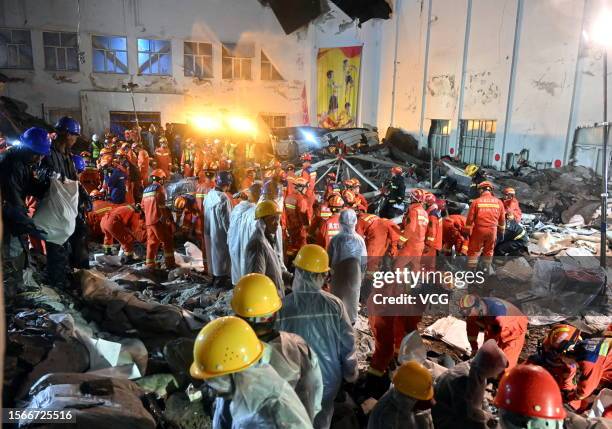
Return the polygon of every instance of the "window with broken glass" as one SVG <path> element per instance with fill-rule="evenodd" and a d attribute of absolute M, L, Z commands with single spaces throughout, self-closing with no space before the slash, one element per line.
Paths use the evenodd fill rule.
<path fill-rule="evenodd" d="M 459 152 L 461 161 L 468 163 L 472 163 L 487 167 L 492 166 L 494 158 L 494 148 L 496 132 L 496 120 L 461 120 L 460 125 L 460 139 Z"/>
<path fill-rule="evenodd" d="M 11 69 L 33 69 L 32 47 L 31 40 L 31 35 L 29 30 L 10 29 L 6 28 L 0 28 L 0 68 Z"/>
<path fill-rule="evenodd" d="M 207 43 L 186 41 L 184 44 L 184 76 L 190 77 L 209 78 L 213 78 L 213 64 L 212 43 Z"/>
<path fill-rule="evenodd" d="M 170 41 L 166 40 L 146 39 L 137 39 L 138 51 L 138 75 L 172 75 L 171 64 L 171 46 Z"/>
<path fill-rule="evenodd" d="M 283 78 L 280 74 L 276 68 L 262 50 L 261 53 L 261 80 L 283 80 Z"/>
<path fill-rule="evenodd" d="M 252 77 L 251 71 L 253 52 L 252 45 L 245 46 L 232 44 L 223 44 L 222 49 L 222 78 L 225 79 L 250 80 Z"/>
<path fill-rule="evenodd" d="M 444 156 L 448 156 L 449 152 L 450 120 L 432 119 L 428 138 L 429 148 L 432 150 L 434 158 L 438 159 Z"/>
<path fill-rule="evenodd" d="M 43 38 L 45 65 L 45 70 L 60 71 L 79 71 L 78 56 L 78 51 L 77 34 L 68 32 L 43 32 Z"/>
<path fill-rule="evenodd" d="M 127 42 L 127 37 L 113 36 L 100 36 L 94 35 L 92 38 L 93 58 L 92 63 L 93 71 L 99 73 L 107 73 L 128 74 L 128 69 Z"/>

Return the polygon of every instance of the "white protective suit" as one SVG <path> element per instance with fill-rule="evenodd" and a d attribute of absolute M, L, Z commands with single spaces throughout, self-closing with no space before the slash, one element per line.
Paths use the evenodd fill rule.
<path fill-rule="evenodd" d="M 256 204 L 255 204 L 243 213 L 240 220 L 240 227 L 241 231 L 240 242 L 240 263 L 241 277 L 247 274 L 246 267 L 246 260 L 245 256 L 246 252 L 246 248 L 251 237 L 256 230 L 257 222 L 255 219 L 255 214 Z"/>
<path fill-rule="evenodd" d="M 356 321 L 358 313 L 361 286 L 366 265 L 367 251 L 364 239 L 355 231 L 357 220 L 356 214 L 351 208 L 340 212 L 340 233 L 332 238 L 328 249 L 331 265 L 331 293 L 340 298 L 344 304 L 352 325 Z"/>
<path fill-rule="evenodd" d="M 242 223 L 244 219 L 244 215 L 250 208 L 255 207 L 254 203 L 247 201 L 242 201 L 232 209 L 230 216 L 228 234 L 228 246 L 231 257 L 231 270 L 232 284 L 236 285 L 242 276 L 241 262 L 242 258 L 242 240 L 244 239 Z M 246 248 L 246 243 L 244 247 Z"/>
<path fill-rule="evenodd" d="M 230 258 L 227 237 L 229 226 L 230 215 L 232 208 L 229 198 L 225 193 L 216 189 L 212 189 L 207 195 L 204 202 L 204 237 L 206 245 L 206 253 L 210 260 L 208 263 L 211 274 L 216 277 L 225 276 L 229 276 L 231 272 L 230 263 Z"/>
<path fill-rule="evenodd" d="M 370 414 L 368 422 L 368 429 L 377 429 L 381 428 L 390 429 L 433 429 L 434 427 L 429 411 L 422 411 L 417 414 L 413 409 L 418 400 L 402 394 L 392 386 L 378 401 Z"/>
<path fill-rule="evenodd" d="M 495 378 L 501 374 L 508 364 L 508 360 L 492 338 L 485 342 L 472 360 L 460 363 L 447 371 L 438 378 L 434 387 L 436 403 L 432 409 L 432 417 L 436 429 L 473 428 L 486 428 L 495 419 L 489 412 L 483 409 L 483 404 L 488 378 Z"/>
<path fill-rule="evenodd" d="M 234 389 L 230 406 L 230 410 L 232 418 L 232 429 L 307 429 L 312 427 L 308 414 L 295 392 L 287 382 L 281 378 L 275 370 L 268 364 L 258 364 L 232 375 L 234 383 Z"/>
<path fill-rule="evenodd" d="M 277 372 L 293 388 L 303 404 L 312 422 L 321 409 L 321 403 L 323 392 L 323 384 L 321 372 L 317 356 L 311 349 L 303 338 L 296 334 L 280 331 L 278 336 L 266 342 L 262 362 L 269 363 Z"/>
<path fill-rule="evenodd" d="M 355 345 L 355 335 L 342 301 L 334 295 L 321 290 L 325 277 L 296 268 L 293 284 L 293 292 L 283 299 L 283 306 L 279 312 L 278 324 L 281 330 L 295 333 L 299 335 L 307 342 L 318 357 L 322 372 L 324 388 L 321 412 L 316 416 L 314 427 L 320 429 L 329 428 L 334 410 L 334 400 L 341 386 L 343 379 L 351 383 L 357 378 L 358 372 Z"/>
<path fill-rule="evenodd" d="M 281 298 L 285 295 L 284 290 L 283 271 L 284 265 L 277 252 L 274 245 L 267 238 L 265 232 L 265 223 L 263 219 L 259 219 L 256 224 L 256 228 L 249 241 L 245 250 L 245 274 L 256 273 L 260 273 L 269 277 L 274 283 Z"/>

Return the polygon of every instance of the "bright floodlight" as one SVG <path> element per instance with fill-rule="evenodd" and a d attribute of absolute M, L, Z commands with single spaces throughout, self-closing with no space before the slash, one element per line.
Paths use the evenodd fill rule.
<path fill-rule="evenodd" d="M 220 127 L 220 122 L 216 119 L 212 117 L 201 116 L 197 116 L 192 119 L 193 124 L 198 128 L 204 131 L 214 131 L 218 130 L 221 126 Z"/>
<path fill-rule="evenodd" d="M 591 28 L 591 30 L 587 35 L 585 31 L 585 35 L 589 41 L 590 40 L 599 45 L 603 47 L 607 47 L 612 45 L 612 15 L 608 9 L 604 9 L 596 18 Z"/>
<path fill-rule="evenodd" d="M 302 134 L 305 140 L 314 144 L 318 143 L 317 142 L 315 135 L 311 132 L 307 131 L 302 131 Z"/>
<path fill-rule="evenodd" d="M 227 121 L 230 127 L 233 131 L 237 133 L 244 134 L 256 135 L 257 131 L 257 127 L 255 123 L 251 120 L 247 118 L 238 116 L 232 116 Z"/>

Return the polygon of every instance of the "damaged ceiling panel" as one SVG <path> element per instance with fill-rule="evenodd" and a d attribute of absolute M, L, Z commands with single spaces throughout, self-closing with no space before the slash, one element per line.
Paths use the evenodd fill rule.
<path fill-rule="evenodd" d="M 345 13 L 354 20 L 358 20 L 360 24 L 364 23 L 371 19 L 389 19 L 392 11 L 391 7 L 386 0 L 330 0 L 335 4 Z"/>
<path fill-rule="evenodd" d="M 273 11 L 286 34 L 290 34 L 307 24 L 328 10 L 326 0 L 259 0 L 262 5 L 270 7 Z"/>

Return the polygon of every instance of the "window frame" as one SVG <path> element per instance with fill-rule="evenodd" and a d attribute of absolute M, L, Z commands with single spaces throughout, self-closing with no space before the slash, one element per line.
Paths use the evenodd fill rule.
<path fill-rule="evenodd" d="M 49 71 L 72 72 L 76 72 L 80 71 L 79 58 L 79 53 L 78 36 L 77 32 L 65 31 L 42 30 L 44 70 Z M 75 49 L 76 69 L 67 68 L 68 64 L 68 49 Z M 47 45 L 45 42 L 45 34 L 57 34 L 59 38 L 59 45 Z M 75 46 L 62 46 L 62 35 L 64 34 L 74 35 L 75 39 Z M 51 48 L 54 52 L 56 68 L 49 68 L 47 64 L 47 48 Z M 65 68 L 57 68 L 60 51 L 63 51 Z"/>
<path fill-rule="evenodd" d="M 260 80 L 274 82 L 285 81 L 284 77 L 281 74 L 278 69 L 265 53 L 262 48 L 260 51 Z M 270 69 L 271 74 L 277 73 L 278 77 L 277 79 L 273 78 L 264 78 L 264 72 L 263 74 L 264 65 L 264 61 L 268 65 Z"/>
<path fill-rule="evenodd" d="M 7 65 L 0 65 L 0 69 L 13 70 L 34 70 L 34 59 L 32 43 L 32 33 L 30 29 L 26 28 L 0 27 L 0 30 L 9 31 L 11 32 L 11 41 L 6 43 L 7 55 Z M 29 38 L 30 60 L 30 64 L 26 66 L 13 66 L 9 65 L 10 56 L 9 52 L 9 48 L 12 47 L 16 48 L 17 56 L 18 63 L 21 64 L 21 46 L 29 46 L 26 44 L 13 42 L 13 31 L 18 31 L 27 32 Z"/>
<path fill-rule="evenodd" d="M 459 157 L 463 162 L 472 163 L 486 167 L 492 167 L 495 161 L 494 159 L 497 121 L 496 119 L 460 119 Z M 482 142 L 482 147 L 479 146 L 478 142 Z M 471 142 L 476 144 L 467 144 Z"/>
<path fill-rule="evenodd" d="M 124 75 L 129 74 L 129 54 L 128 37 L 126 36 L 115 35 L 101 34 L 91 34 L 92 58 L 92 73 L 109 74 L 113 74 Z M 94 69 L 94 63 L 93 58 L 96 51 L 100 51 L 104 52 L 104 56 L 105 60 L 104 62 L 106 70 L 106 52 L 126 52 L 126 65 L 125 63 L 126 70 L 125 72 L 109 71 L 99 71 Z M 112 49 L 102 49 L 94 47 L 94 37 L 121 38 L 125 39 L 126 50 Z M 116 59 L 114 64 L 116 65 Z"/>
<path fill-rule="evenodd" d="M 136 37 L 137 57 L 137 76 L 173 76 L 172 63 L 172 39 L 147 38 L 143 37 Z M 149 57 L 149 70 L 152 64 L 150 60 L 152 55 L 156 55 L 161 58 L 164 55 L 168 55 L 169 59 L 169 73 L 142 73 L 140 64 L 139 66 L 140 58 L 140 54 L 147 54 Z M 154 51 L 141 51 L 139 45 L 139 40 L 156 41 L 167 42 L 169 46 L 169 50 L 167 53 Z M 159 59 L 158 59 L 157 63 L 159 64 Z M 159 71 L 159 65 L 158 66 Z"/>
<path fill-rule="evenodd" d="M 214 43 L 212 42 L 201 41 L 191 40 L 184 40 L 183 43 L 183 63 L 184 77 L 198 78 L 203 79 L 214 79 Z M 210 57 L 210 76 L 199 76 L 195 74 L 196 66 L 196 62 L 198 58 L 202 58 L 202 71 L 204 71 L 204 59 Z M 198 53 L 196 54 L 191 53 L 191 54 L 186 53 L 185 48 L 185 43 L 195 43 L 197 48 Z M 193 68 L 191 68 L 195 72 L 191 75 L 186 74 L 187 67 L 186 69 L 185 57 L 190 57 L 193 64 Z M 211 49 L 210 55 L 203 54 L 199 54 L 200 44 L 210 45 Z"/>
<path fill-rule="evenodd" d="M 255 57 L 240 57 L 229 55 L 225 55 L 225 51 L 229 51 L 228 50 L 223 43 L 222 46 L 222 80 L 238 80 L 253 81 L 253 61 Z M 226 59 L 230 59 L 232 63 L 232 68 L 231 66 L 232 73 L 232 77 L 225 77 L 224 69 L 225 65 L 224 63 Z M 249 62 L 249 78 L 242 78 L 244 64 L 243 63 L 247 61 Z M 239 70 L 240 77 L 236 77 L 235 72 L 237 66 Z"/>
<path fill-rule="evenodd" d="M 262 121 L 271 129 L 279 128 L 283 128 L 287 127 L 288 114 L 284 113 L 269 113 L 260 113 L 259 115 Z M 283 123 L 281 126 L 276 126 L 277 120 L 282 119 Z"/>

